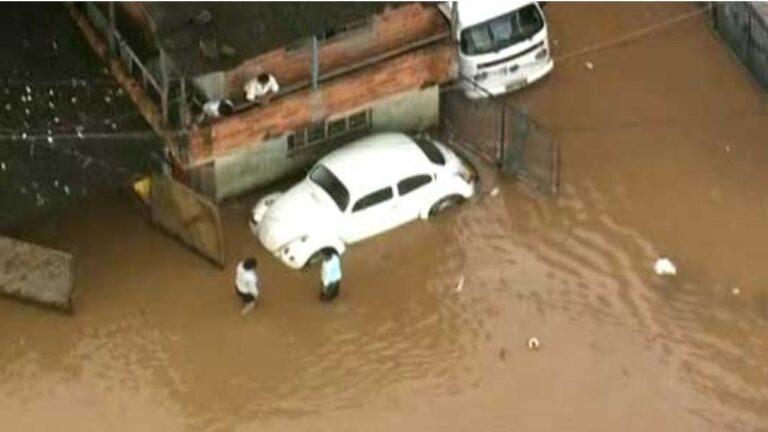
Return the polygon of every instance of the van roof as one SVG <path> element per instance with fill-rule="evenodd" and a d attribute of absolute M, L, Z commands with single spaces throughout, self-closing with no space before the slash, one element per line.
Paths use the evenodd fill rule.
<path fill-rule="evenodd" d="M 405 176 L 422 173 L 429 173 L 434 170 L 428 158 L 410 137 L 402 133 L 380 133 L 363 138 L 335 151 L 319 161 L 333 172 L 342 183 L 348 188 L 353 199 L 357 198 L 387 185 L 393 185 Z"/>
<path fill-rule="evenodd" d="M 521 8 L 525 6 L 536 2 L 529 0 L 498 0 L 490 2 L 473 2 L 466 0 L 456 2 L 458 10 L 458 16 L 461 28 L 466 28 L 489 20 L 493 18 Z"/>

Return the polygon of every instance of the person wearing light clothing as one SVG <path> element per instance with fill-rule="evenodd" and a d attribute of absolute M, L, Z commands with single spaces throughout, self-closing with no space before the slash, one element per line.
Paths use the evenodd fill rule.
<path fill-rule="evenodd" d="M 335 298 L 339 293 L 342 274 L 339 256 L 335 252 L 326 251 L 324 254 L 321 273 L 322 282 L 323 286 L 320 295 L 320 301 L 329 301 Z"/>
<path fill-rule="evenodd" d="M 258 277 L 256 272 L 257 262 L 255 258 L 249 257 L 238 264 L 236 272 L 235 286 L 237 294 L 249 310 L 254 307 L 259 296 L 258 281 Z"/>
<path fill-rule="evenodd" d="M 272 74 L 262 73 L 255 78 L 248 81 L 244 88 L 246 100 L 250 102 L 266 98 L 271 95 L 279 92 L 279 86 L 275 77 Z"/>

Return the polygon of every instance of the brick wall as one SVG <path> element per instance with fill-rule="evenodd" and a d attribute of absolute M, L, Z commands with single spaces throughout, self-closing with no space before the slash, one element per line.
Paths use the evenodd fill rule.
<path fill-rule="evenodd" d="M 379 100 L 410 90 L 448 81 L 451 77 L 453 57 L 453 47 L 447 43 L 441 43 L 421 50 L 403 55 L 360 71 L 323 84 L 317 92 L 306 90 L 274 100 L 265 106 L 255 108 L 232 117 L 222 119 L 207 128 L 192 129 L 190 137 L 190 164 L 194 165 L 229 153 L 245 146 L 253 146 L 268 137 L 279 136 L 331 115 L 354 111 L 374 104 Z"/>
<path fill-rule="evenodd" d="M 340 35 L 338 39 L 321 44 L 319 52 L 320 68 L 322 74 L 372 57 L 449 30 L 447 23 L 434 6 L 411 3 L 388 10 L 373 18 L 370 27 L 353 31 L 346 35 Z M 264 71 L 274 74 L 281 86 L 285 87 L 293 84 L 308 82 L 311 74 L 311 50 L 303 47 L 292 52 L 282 48 L 252 59 L 226 73 L 225 80 L 228 91 L 233 99 L 241 98 L 244 83 Z"/>

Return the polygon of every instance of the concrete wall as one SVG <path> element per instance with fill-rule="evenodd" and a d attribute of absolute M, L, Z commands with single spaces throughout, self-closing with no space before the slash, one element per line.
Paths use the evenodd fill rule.
<path fill-rule="evenodd" d="M 763 88 L 768 90 L 768 8 L 765 4 L 748 2 L 711 2 L 713 8 L 712 17 L 715 28 L 739 59 L 750 71 Z"/>
<path fill-rule="evenodd" d="M 319 158 L 345 142 L 331 142 L 313 145 L 289 156 L 286 135 L 266 141 L 256 141 L 250 146 L 244 147 L 240 150 L 215 159 L 215 199 L 219 201 L 274 182 L 289 175 L 297 174 L 306 169 Z M 437 85 L 423 89 L 415 90 L 384 99 L 378 103 L 369 107 L 371 111 L 371 130 L 376 131 L 415 131 L 425 129 L 437 124 L 439 111 L 439 89 Z"/>

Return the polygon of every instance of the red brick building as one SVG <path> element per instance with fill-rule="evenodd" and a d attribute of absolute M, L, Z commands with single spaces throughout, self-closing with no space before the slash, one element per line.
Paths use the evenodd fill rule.
<path fill-rule="evenodd" d="M 103 34 L 117 64 L 145 94 L 134 98 L 145 110 L 167 138 L 171 152 L 192 186 L 219 200 L 271 182 L 302 169 L 327 152 L 357 136 L 380 130 L 421 130 L 437 124 L 439 107 L 438 85 L 453 79 L 455 68 L 448 23 L 434 5 L 417 3 L 244 3 L 133 3 L 86 4 L 81 9 L 97 35 Z M 266 103 L 247 103 L 243 96 L 243 85 L 263 71 L 276 76 L 281 91 Z M 215 119 L 198 121 L 200 108 L 204 101 L 225 98 L 234 102 L 235 114 Z M 134 45 L 149 45 L 143 57 Z"/>

